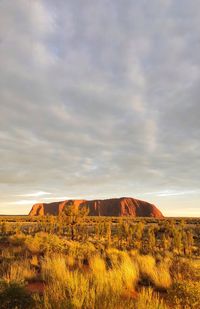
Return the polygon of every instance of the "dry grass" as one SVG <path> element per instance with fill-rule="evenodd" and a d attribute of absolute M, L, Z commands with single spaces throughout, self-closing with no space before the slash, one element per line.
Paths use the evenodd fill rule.
<path fill-rule="evenodd" d="M 44 280 L 51 283 L 51 282 L 58 281 L 62 283 L 66 283 L 68 276 L 68 271 L 65 258 L 61 255 L 53 255 L 51 256 L 46 256 L 43 260 L 41 264 L 42 276 Z"/>
<path fill-rule="evenodd" d="M 144 251 L 142 245 L 140 250 L 130 250 L 135 247 L 131 240 L 119 242 L 117 236 L 117 225 L 113 225 L 115 230 L 108 249 L 106 228 L 100 238 L 94 236 L 94 221 L 88 222 L 88 238 L 82 233 L 81 226 L 77 226 L 76 236 L 78 241 L 69 241 L 67 232 L 63 236 L 47 233 L 49 227 L 39 221 L 35 227 L 40 226 L 47 232 L 37 232 L 41 229 L 36 229 L 27 235 L 20 233 L 19 227 L 16 231 L 15 235 L 7 232 L 6 237 L 2 237 L 2 243 L 0 243 L 0 277 L 7 281 L 8 285 L 16 282 L 23 283 L 25 289 L 26 281 L 31 280 L 35 277 L 35 281 L 45 280 L 44 284 L 40 282 L 34 282 L 34 286 L 42 284 L 43 288 L 37 291 L 44 294 L 33 295 L 36 302 L 35 309 L 66 309 L 70 308 L 99 309 L 132 309 L 166 309 L 167 307 L 159 296 L 164 297 L 170 308 L 199 308 L 199 274 L 200 266 L 197 262 L 191 263 L 188 258 L 184 259 L 171 253 L 162 250 L 159 246 L 153 252 L 155 257 L 139 254 Z M 107 221 L 102 220 L 102 230 Z M 121 250 L 110 247 L 120 246 Z M 163 288 L 168 293 L 163 293 Z M 170 257 L 167 262 L 166 256 Z M 141 245 L 143 244 L 143 239 L 141 239 Z M 33 288 L 32 293 L 36 293 Z"/>
<path fill-rule="evenodd" d="M 30 261 L 30 263 L 32 266 L 36 266 L 39 267 L 39 260 L 37 255 L 33 255 Z"/>
<path fill-rule="evenodd" d="M 147 289 L 143 288 L 140 293 L 136 304 L 136 308 L 141 309 L 167 309 L 167 307 L 164 303 L 163 300 L 160 299 L 158 294 L 157 294 L 150 288 Z"/>
<path fill-rule="evenodd" d="M 92 272 L 95 276 L 97 276 L 104 275 L 106 271 L 106 267 L 105 262 L 100 256 L 96 255 L 97 256 L 93 256 L 89 261 L 89 265 Z"/>
<path fill-rule="evenodd" d="M 44 293 L 43 299 L 43 303 L 41 307 L 41 308 L 46 309 L 53 309 L 55 308 L 60 309 L 64 308 L 64 305 L 66 305 L 66 300 L 67 302 L 65 287 L 62 282 L 54 280 L 56 281 L 52 282 L 49 282 L 46 286 Z"/>
<path fill-rule="evenodd" d="M 185 280 L 179 280 L 181 281 L 176 281 L 168 291 L 168 297 L 169 303 L 173 305 L 174 308 L 181 309 L 190 309 L 188 308 L 199 309 L 200 307 L 200 283 L 199 281 Z"/>
<path fill-rule="evenodd" d="M 122 261 L 122 262 L 119 269 L 120 269 L 121 274 L 123 283 L 126 288 L 129 289 L 134 289 L 139 278 L 139 272 L 137 264 L 133 262 L 129 256 L 127 254 Z"/>
<path fill-rule="evenodd" d="M 68 272 L 68 276 L 66 284 L 66 292 L 67 298 L 71 306 L 75 308 L 82 308 L 85 301 L 86 302 L 87 301 L 87 297 L 89 289 L 89 279 L 80 272 L 78 271 Z"/>
<path fill-rule="evenodd" d="M 136 258 L 138 265 L 141 279 L 145 281 L 148 285 L 148 282 L 154 285 L 156 288 L 161 289 L 166 289 L 170 287 L 172 282 L 171 277 L 169 271 L 169 265 L 165 263 L 161 263 L 157 266 L 155 260 L 152 256 L 145 255 L 147 256 L 138 255 Z"/>
<path fill-rule="evenodd" d="M 87 277 L 77 270 L 71 271 L 67 268 L 66 261 L 64 257 L 59 255 L 51 257 L 53 258 L 48 257 L 43 260 L 42 265 L 42 274 L 44 278 L 48 284 L 45 290 L 44 301 L 44 308 L 82 308 L 84 302 L 87 296 L 89 287 L 89 281 Z"/>
<path fill-rule="evenodd" d="M 110 269 L 106 269 L 106 265 L 105 260 L 98 255 L 92 257 L 89 261 L 89 269 L 85 271 L 81 268 L 74 270 L 70 270 L 66 263 L 66 257 L 59 255 L 55 255 L 50 257 L 46 257 L 42 262 L 42 275 L 48 284 L 46 290 L 45 289 L 44 304 L 45 308 L 54 308 L 56 303 L 57 308 L 62 308 L 64 302 L 66 306 L 72 306 L 72 308 L 81 308 L 85 306 L 84 308 L 102 308 L 103 304 L 107 306 L 111 302 L 116 303 L 119 301 L 121 296 L 125 290 L 133 291 L 138 279 L 138 270 L 136 266 L 129 257 L 127 253 L 125 253 L 118 263 Z"/>
<path fill-rule="evenodd" d="M 3 277 L 3 279 L 7 282 L 23 282 L 27 280 L 30 280 L 36 277 L 36 273 L 34 269 L 32 269 L 30 264 L 28 260 L 18 261 L 10 264 L 10 265 L 7 271 Z"/>

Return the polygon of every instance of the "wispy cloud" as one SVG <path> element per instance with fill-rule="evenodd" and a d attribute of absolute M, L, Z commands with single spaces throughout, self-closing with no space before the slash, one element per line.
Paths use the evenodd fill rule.
<path fill-rule="evenodd" d="M 27 197 L 39 197 L 49 195 L 53 194 L 52 193 L 43 191 L 38 191 L 38 192 L 23 194 L 18 195 L 16 196 Z"/>
<path fill-rule="evenodd" d="M 134 196 L 139 191 L 143 197 L 146 192 L 157 192 L 152 198 L 159 198 L 160 206 L 167 210 L 163 197 L 174 197 L 174 204 L 183 195 L 190 204 L 194 189 L 199 187 L 200 154 L 200 107 L 199 103 L 200 91 L 199 21 L 200 17 L 200 3 L 196 1 L 181 0 L 173 1 L 146 1 L 144 6 L 144 1 L 127 1 L 126 6 L 122 0 L 83 2 L 79 0 L 4 1 L 0 2 L 0 102 L 1 106 L 0 121 L 0 155 L 1 159 L 0 178 L 0 191 L 3 202 L 10 201 L 10 195 L 19 195 L 26 200 L 40 200 L 61 196 L 88 197 Z M 14 213 L 17 207 L 13 206 L 8 211 Z M 196 200 L 192 203 L 198 207 L 200 200 Z"/>
<path fill-rule="evenodd" d="M 11 205 L 32 205 L 36 203 L 38 201 L 36 200 L 20 200 L 16 201 L 6 203 L 8 204 Z"/>
<path fill-rule="evenodd" d="M 200 192 L 199 190 L 187 190 L 189 191 L 185 190 L 187 191 L 166 191 L 158 193 L 157 192 L 157 196 L 163 197 L 168 196 L 176 196 L 187 195 L 185 196 L 189 195 L 194 194 L 199 194 Z"/>
<path fill-rule="evenodd" d="M 157 192 L 157 191 L 141 193 L 141 195 L 147 195 L 147 196 L 149 195 L 162 197 L 173 196 L 185 195 L 188 196 L 186 195 L 196 194 L 200 194 L 200 190 L 196 190 L 198 189 L 194 190 L 187 190 L 183 191 L 177 190 L 179 191 L 173 190 L 166 190 Z"/>
<path fill-rule="evenodd" d="M 55 196 L 51 197 L 46 197 L 42 199 L 45 201 L 61 201 L 73 199 L 77 199 L 77 195 L 76 197 L 63 196 L 57 197 L 58 196 Z"/>

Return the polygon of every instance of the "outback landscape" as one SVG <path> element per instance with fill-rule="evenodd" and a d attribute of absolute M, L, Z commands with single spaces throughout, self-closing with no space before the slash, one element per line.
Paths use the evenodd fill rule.
<path fill-rule="evenodd" d="M 0 301 L 2 309 L 13 308 L 21 309 L 25 308 L 50 309 L 84 308 L 88 309 L 99 308 L 139 308 L 144 309 L 193 308 L 198 309 L 200 305 L 200 218 L 165 218 L 155 206 L 145 202 L 129 198 L 89 201 L 72 200 L 47 204 L 37 204 L 32 207 L 29 216 L 0 216 Z M 107 211 L 107 216 L 97 215 L 96 211 L 102 212 Z M 133 212 L 138 206 L 140 210 L 140 216 Z"/>
<path fill-rule="evenodd" d="M 200 78 L 200 0 L 12 0 L 0 0 L 0 309 L 200 309 Z"/>

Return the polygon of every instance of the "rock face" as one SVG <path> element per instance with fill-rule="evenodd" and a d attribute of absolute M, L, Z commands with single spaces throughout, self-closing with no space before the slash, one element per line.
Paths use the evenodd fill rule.
<path fill-rule="evenodd" d="M 68 200 L 59 202 L 47 203 L 40 203 L 33 205 L 33 206 L 29 214 L 31 216 L 56 215 L 61 214 L 64 208 L 68 206 L 73 204 L 77 207 L 81 207 L 86 206 L 89 208 L 89 216 L 122 216 L 143 217 L 147 217 L 164 218 L 163 214 L 158 210 L 156 206 L 147 202 L 139 200 L 132 198 L 122 197 L 124 198 L 118 198 L 99 200 Z"/>

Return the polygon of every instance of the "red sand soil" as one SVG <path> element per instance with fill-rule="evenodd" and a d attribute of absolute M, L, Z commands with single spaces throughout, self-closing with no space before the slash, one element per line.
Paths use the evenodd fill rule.
<path fill-rule="evenodd" d="M 138 293 L 134 290 L 125 290 L 122 294 L 122 298 L 125 299 L 129 298 L 136 299 L 137 299 L 138 295 Z"/>
<path fill-rule="evenodd" d="M 35 282 L 28 283 L 27 287 L 25 288 L 31 293 L 37 293 L 42 294 L 44 293 L 45 285 L 43 282 L 38 281 L 37 283 L 37 281 Z"/>

